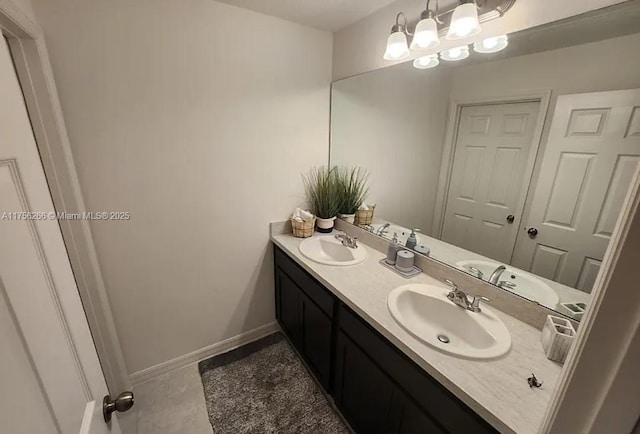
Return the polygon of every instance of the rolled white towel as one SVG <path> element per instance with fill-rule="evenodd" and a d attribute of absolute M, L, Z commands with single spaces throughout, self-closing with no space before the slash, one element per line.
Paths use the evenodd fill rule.
<path fill-rule="evenodd" d="M 293 213 L 292 215 L 292 219 L 298 222 L 309 221 L 311 221 L 314 217 L 314 215 L 308 211 L 304 210 L 300 208 L 296 208 Z"/>

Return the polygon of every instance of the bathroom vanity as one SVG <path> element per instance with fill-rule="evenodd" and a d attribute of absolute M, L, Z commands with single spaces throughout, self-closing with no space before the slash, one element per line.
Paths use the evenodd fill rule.
<path fill-rule="evenodd" d="M 393 289 L 409 281 L 377 263 L 385 254 L 365 245 L 360 246 L 368 251 L 368 258 L 359 265 L 344 267 L 319 264 L 302 255 L 299 248 L 301 241 L 290 234 L 274 234 L 272 238 L 274 249 L 276 316 L 283 330 L 322 386 L 354 429 L 360 433 L 431 433 L 536 432 L 539 428 L 561 367 L 545 358 L 540 342 L 540 331 L 500 312 L 495 312 L 509 329 L 512 337 L 512 348 L 504 357 L 491 360 L 468 360 L 448 355 L 419 341 L 394 321 L 387 307 L 387 298 Z M 545 385 L 539 389 L 530 389 L 526 380 L 533 372 Z M 422 273 L 410 282 L 446 286 Z"/>

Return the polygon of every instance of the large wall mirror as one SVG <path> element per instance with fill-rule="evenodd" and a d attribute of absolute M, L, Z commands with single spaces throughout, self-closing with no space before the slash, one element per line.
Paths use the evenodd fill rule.
<path fill-rule="evenodd" d="M 371 203 L 376 203 L 375 219 L 369 230 L 390 240 L 396 233 L 403 243 L 413 228 L 418 230 L 418 249 L 437 260 L 578 320 L 589 305 L 590 293 L 640 160 L 640 2 L 633 1 L 565 21 L 509 35 L 509 47 L 496 54 L 476 54 L 460 62 L 443 62 L 434 69 L 416 69 L 410 62 L 334 82 L 332 90 L 331 165 L 358 165 L 370 171 Z"/>

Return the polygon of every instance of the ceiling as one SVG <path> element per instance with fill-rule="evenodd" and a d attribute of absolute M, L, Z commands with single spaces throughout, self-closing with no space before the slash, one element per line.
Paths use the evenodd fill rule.
<path fill-rule="evenodd" d="M 322 30 L 334 32 L 356 22 L 383 7 L 392 3 L 396 0 L 217 0 L 224 3 L 285 19 Z"/>

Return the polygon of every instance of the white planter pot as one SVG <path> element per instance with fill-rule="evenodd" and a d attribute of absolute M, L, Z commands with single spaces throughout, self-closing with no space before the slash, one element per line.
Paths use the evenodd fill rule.
<path fill-rule="evenodd" d="M 334 217 L 327 219 L 319 218 L 319 216 L 316 220 L 316 224 L 317 226 L 318 232 L 325 233 L 329 233 L 333 230 L 336 217 Z"/>
<path fill-rule="evenodd" d="M 355 220 L 355 213 L 353 214 L 340 214 L 340 219 L 341 219 L 348 223 L 353 224 L 354 224 Z"/>

